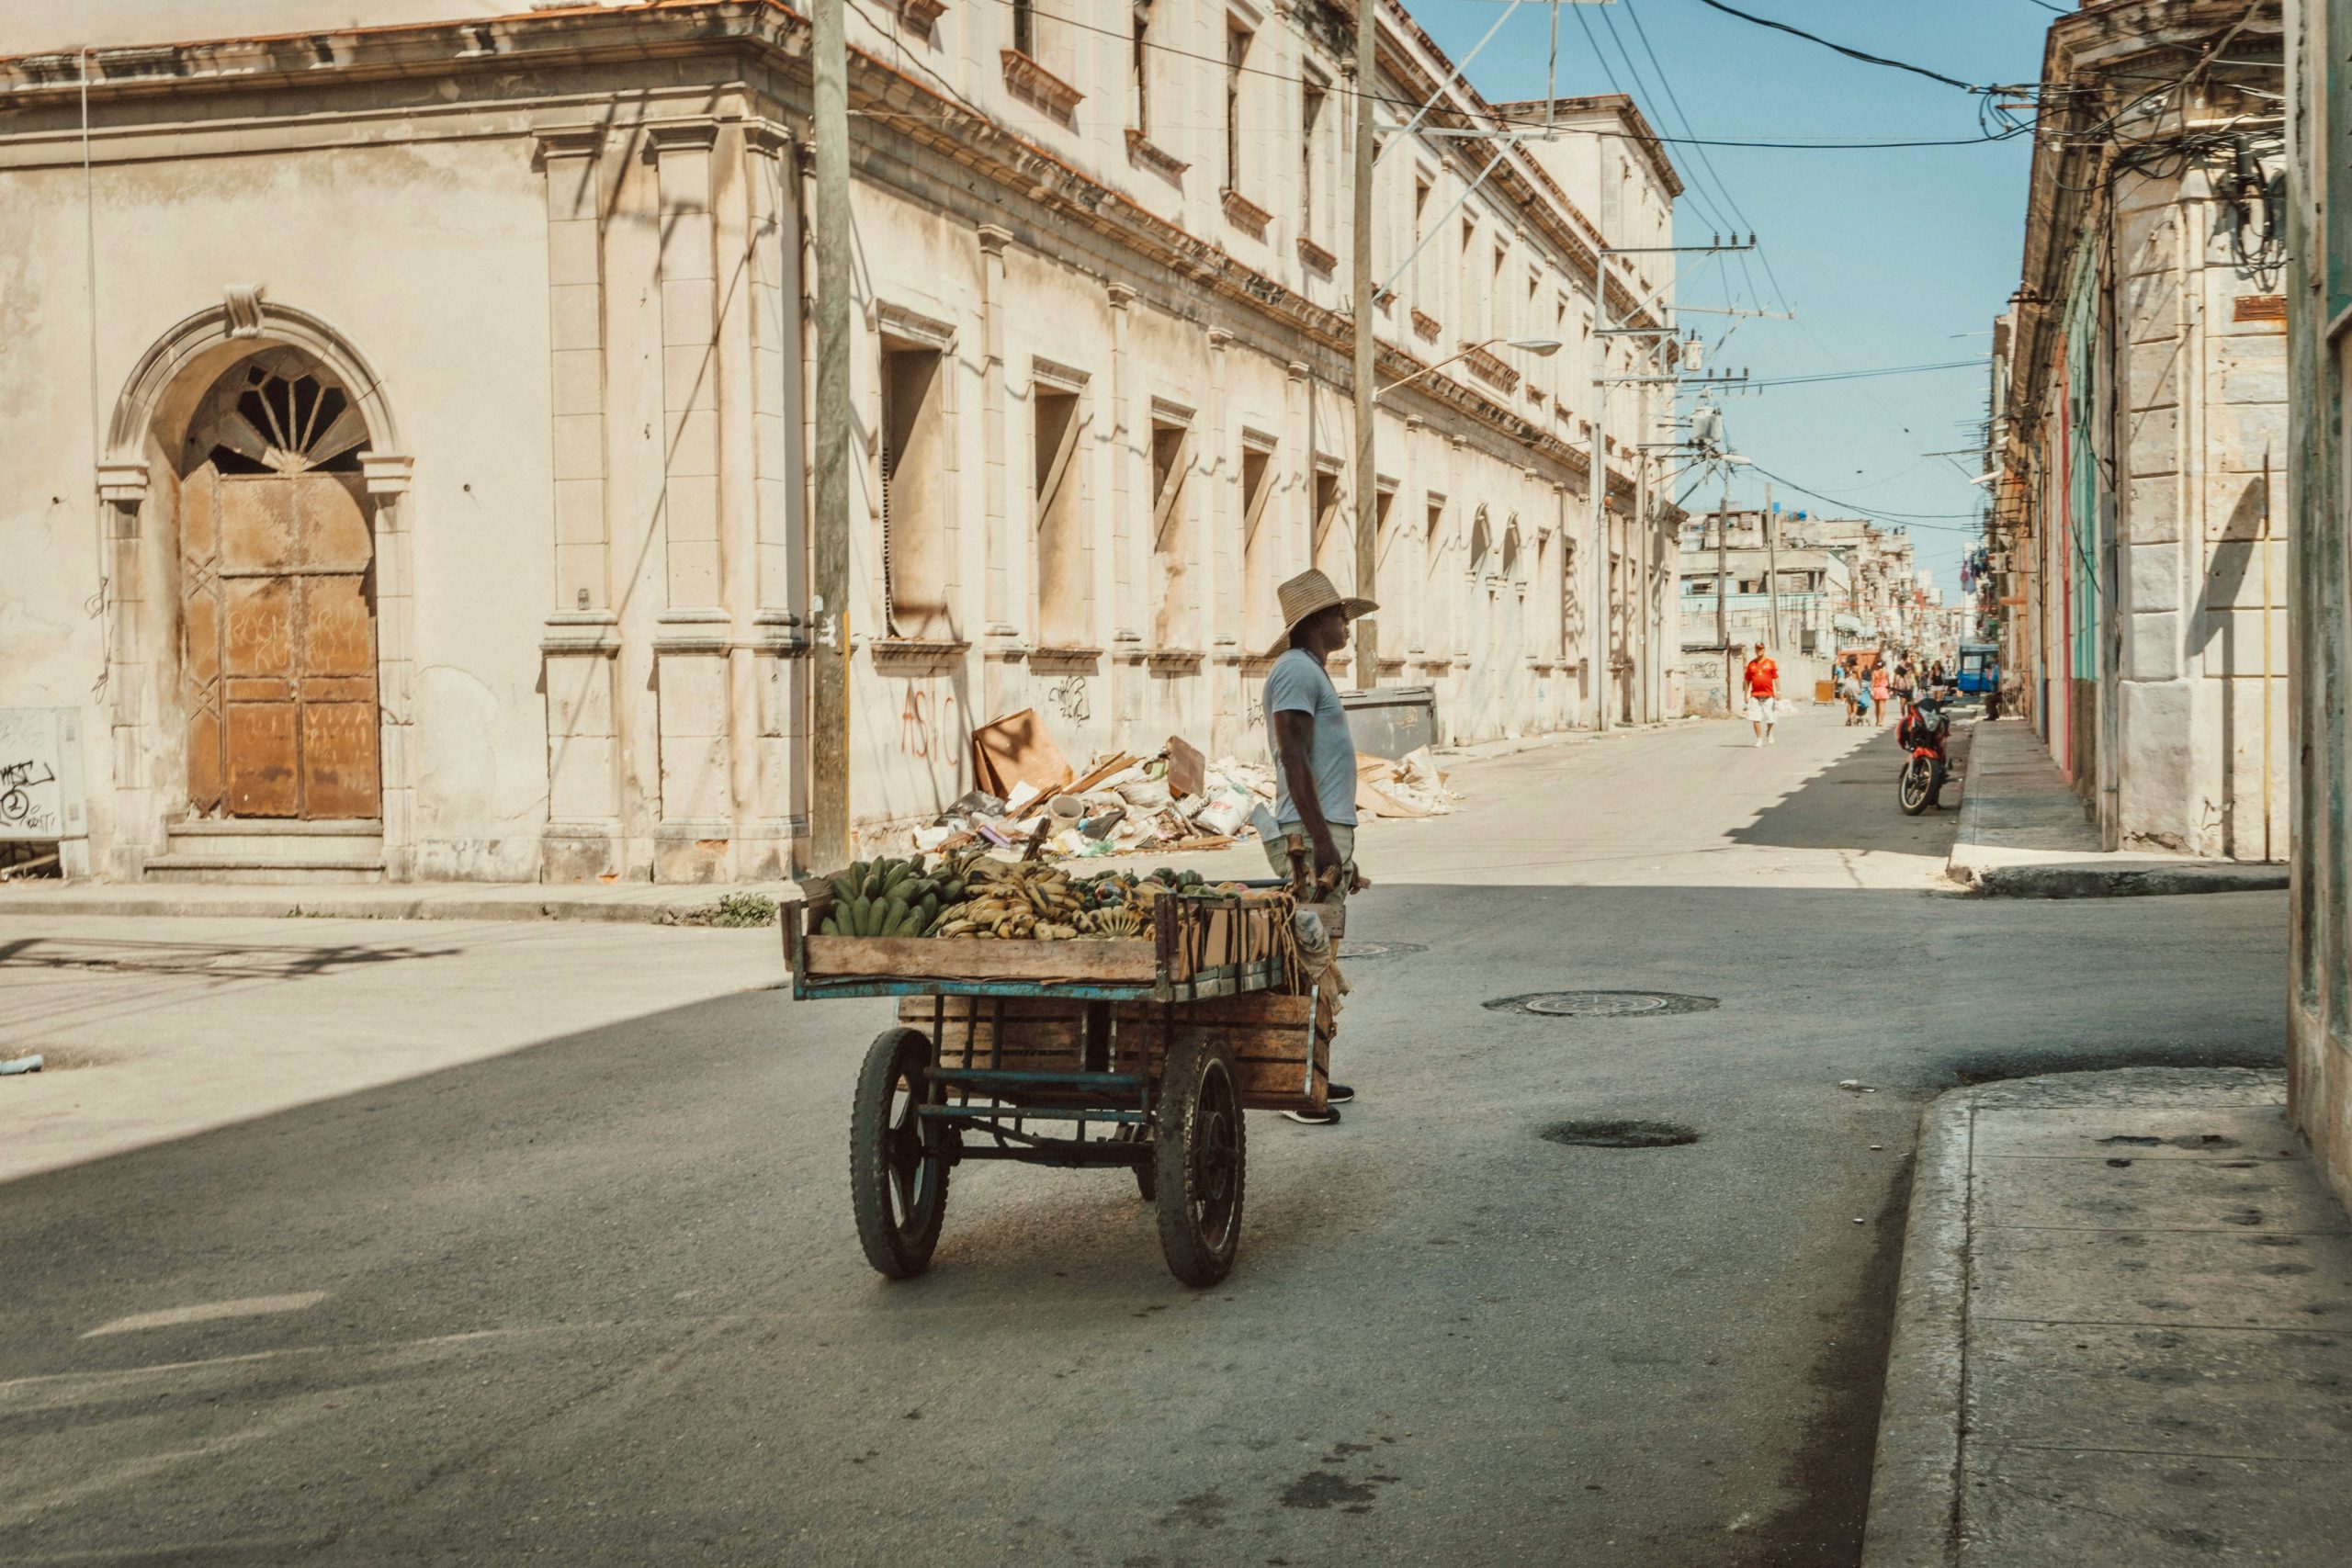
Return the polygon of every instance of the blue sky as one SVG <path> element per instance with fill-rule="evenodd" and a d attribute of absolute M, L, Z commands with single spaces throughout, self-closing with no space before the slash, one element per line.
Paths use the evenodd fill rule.
<path fill-rule="evenodd" d="M 1714 175 L 1753 228 L 1797 321 L 1745 321 L 1713 365 L 1750 370 L 1758 379 L 1970 359 L 1978 368 L 1775 389 L 1724 400 L 1729 443 L 1761 466 L 1851 505 L 1834 508 L 1776 486 L 1782 505 L 1841 514 L 1973 514 L 1984 491 L 1967 481 L 1982 468 L 1921 455 L 1968 445 L 1985 401 L 1989 324 L 2017 285 L 2031 139 L 1973 146 L 1825 152 L 1708 147 L 1713 175 L 1690 146 L 1668 147 L 1688 189 L 1678 209 L 1679 243 L 1708 243 L 1724 203 Z M 1862 63 L 1685 0 L 1619 0 L 1561 8 L 1559 87 L 1564 96 L 1629 90 L 1660 133 L 1722 140 L 1819 141 L 1926 139 L 1978 135 L 1978 97 L 1902 72 Z M 1739 8 L 1972 83 L 2033 81 L 2052 11 L 2030 0 L 1736 0 Z M 1527 0 L 1470 68 L 1470 80 L 1492 100 L 1537 97 L 1544 91 L 1548 6 Z M 1745 271 L 1730 259 L 1685 258 L 1683 302 L 1781 305 L 1764 266 L 1751 254 Z M 1502 15 L 1508 0 L 1407 0 L 1417 19 L 1459 61 Z M 1975 532 L 1962 520 L 1910 523 L 1922 564 L 1933 567 L 1948 600 L 1958 600 L 1958 558 Z M 1760 503 L 1766 480 L 1746 473 L 1733 484 L 1735 505 Z M 1686 317 L 1711 339 L 1726 325 L 1720 317 Z M 1683 114 L 1662 92 L 1643 33 Z M 1686 504 L 1712 504 L 1721 491 L 1712 483 Z"/>

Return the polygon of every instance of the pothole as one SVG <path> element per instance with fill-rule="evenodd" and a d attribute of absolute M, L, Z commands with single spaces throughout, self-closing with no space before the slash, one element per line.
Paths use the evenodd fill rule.
<path fill-rule="evenodd" d="M 1522 1012 L 1542 1017 L 1599 1019 L 1663 1016 L 1713 1010 L 1720 1005 L 1717 998 L 1690 995 L 1628 990 L 1589 989 L 1531 994 L 1494 999 L 1483 1004 L 1488 1010 Z"/>
<path fill-rule="evenodd" d="M 1425 944 L 1398 942 L 1343 942 L 1339 948 L 1338 956 L 1341 960 L 1364 961 L 1426 952 Z"/>
<path fill-rule="evenodd" d="M 1663 1122 L 1612 1119 L 1563 1122 L 1542 1128 L 1538 1135 L 1544 1140 L 1564 1145 L 1622 1149 L 1679 1146 L 1695 1143 L 1702 1136 L 1698 1130 L 1683 1124 Z"/>

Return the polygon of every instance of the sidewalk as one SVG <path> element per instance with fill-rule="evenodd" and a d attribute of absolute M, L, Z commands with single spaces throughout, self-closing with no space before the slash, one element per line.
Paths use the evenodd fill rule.
<path fill-rule="evenodd" d="M 2058 898 L 2283 889 L 2289 885 L 2284 863 L 2232 862 L 2167 854 L 2101 852 L 2098 829 L 2030 724 L 2011 719 L 1973 724 L 1959 827 L 1947 868 L 1951 879 L 1984 895 Z"/>
<path fill-rule="evenodd" d="M 2320 1180 L 2285 1117 L 2283 1072 L 2141 1068 L 2045 1077 L 1954 1091 L 1936 1100 L 1923 1119 L 1863 1557 L 1865 1568 L 2142 1568 L 2222 1562 L 2340 1562 L 2352 1530 L 2352 1222 Z"/>
<path fill-rule="evenodd" d="M 573 886 L 530 884 L 114 884 L 36 881 L 0 884 L 0 915 L 116 915 L 490 921 L 547 919 L 676 925 L 706 925 L 722 900 L 742 894 L 780 901 L 797 892 L 793 882 L 690 886 L 639 883 Z M 1216 877 L 1263 875 L 1263 852 L 1253 839 L 1218 852 L 1147 852 L 1082 864 L 1148 868 L 1166 863 Z M 1605 732 L 1566 731 L 1478 743 L 1435 753 L 1447 768 L 1568 743 L 1596 741 L 1650 732 L 1681 721 L 1666 725 L 1625 726 Z M 1476 810 L 1475 796 L 1458 809 Z"/>

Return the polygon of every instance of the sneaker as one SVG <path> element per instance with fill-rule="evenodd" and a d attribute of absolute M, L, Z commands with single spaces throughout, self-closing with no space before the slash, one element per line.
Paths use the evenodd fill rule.
<path fill-rule="evenodd" d="M 1280 1114 L 1285 1118 L 1298 1123 L 1309 1125 L 1324 1125 L 1338 1124 L 1341 1119 L 1340 1112 L 1335 1108 L 1329 1108 L 1319 1112 L 1309 1111 L 1284 1110 Z"/>
<path fill-rule="evenodd" d="M 1331 1081 L 1327 1086 L 1327 1103 L 1334 1105 L 1351 1101 L 1355 1097 L 1355 1092 L 1351 1086 Z"/>
<path fill-rule="evenodd" d="M 1756 737 L 1754 743 L 1757 748 L 1760 748 L 1766 744 L 1764 738 L 1760 735 Z"/>
<path fill-rule="evenodd" d="M 1765 738 L 1765 745 L 1769 745 L 1776 743 L 1776 737 L 1770 733 L 1769 731 Z"/>

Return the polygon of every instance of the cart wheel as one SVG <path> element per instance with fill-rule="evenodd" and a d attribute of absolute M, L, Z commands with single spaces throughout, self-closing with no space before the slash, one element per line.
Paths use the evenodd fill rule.
<path fill-rule="evenodd" d="M 1213 1285 L 1227 1276 L 1237 1256 L 1243 1204 L 1245 1170 L 1244 1125 L 1230 1051 L 1222 1043 L 1199 1038 L 1180 1045 L 1169 1055 L 1155 1112 L 1153 1187 L 1164 1256 L 1171 1272 L 1182 1281 L 1198 1287 Z"/>
<path fill-rule="evenodd" d="M 889 1279 L 909 1279 L 927 1269 L 941 1230 L 950 1174 L 943 1140 L 935 1130 L 927 1139 L 917 1108 L 936 1099 L 926 1077 L 932 1059 L 931 1041 L 918 1031 L 897 1028 L 883 1032 L 869 1049 L 859 1079 L 851 1126 L 851 1190 L 860 1240 L 871 1266 Z"/>

